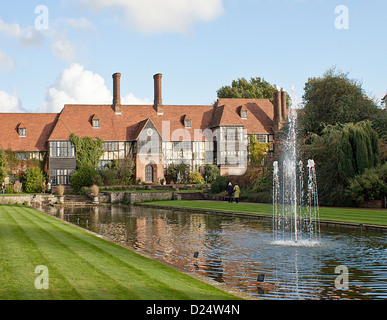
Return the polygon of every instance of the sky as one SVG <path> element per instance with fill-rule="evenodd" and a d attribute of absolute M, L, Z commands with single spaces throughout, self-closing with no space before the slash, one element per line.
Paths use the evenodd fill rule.
<path fill-rule="evenodd" d="M 163 73 L 162 91 L 164 105 L 208 105 L 217 100 L 216 90 L 239 78 L 261 77 L 289 92 L 294 88 L 297 102 L 301 102 L 305 84 L 309 78 L 321 76 L 332 67 L 347 73 L 351 79 L 357 79 L 370 97 L 380 99 L 387 93 L 387 56 L 387 0 L 140 0 L 20 0 L 10 1 L 0 0 L 0 112 L 59 112 L 65 104 L 108 104 L 112 102 L 112 73 L 121 72 L 121 95 L 123 104 L 153 104 L 153 74 Z"/>

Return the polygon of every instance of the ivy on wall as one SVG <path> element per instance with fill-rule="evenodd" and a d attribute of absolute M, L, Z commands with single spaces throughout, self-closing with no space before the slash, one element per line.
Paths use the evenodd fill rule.
<path fill-rule="evenodd" d="M 103 140 L 99 138 L 95 139 L 88 137 L 81 138 L 76 135 L 72 133 L 70 137 L 69 141 L 73 143 L 75 148 L 76 161 L 76 165 L 77 169 L 85 167 L 92 167 L 96 168 L 99 162 L 100 158 L 104 152 L 102 149 Z"/>

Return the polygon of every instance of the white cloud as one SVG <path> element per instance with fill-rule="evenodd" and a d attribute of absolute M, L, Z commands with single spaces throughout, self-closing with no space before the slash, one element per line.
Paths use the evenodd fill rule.
<path fill-rule="evenodd" d="M 70 41 L 67 37 L 66 33 L 62 31 L 62 33 L 52 39 L 51 46 L 52 52 L 54 56 L 63 60 L 70 62 L 74 60 L 76 55 L 76 44 Z"/>
<path fill-rule="evenodd" d="M 123 23 L 132 27 L 143 33 L 150 34 L 170 32 L 184 33 L 191 29 L 194 24 L 198 22 L 209 22 L 219 17 L 224 11 L 222 0 L 144 0 L 140 1 L 136 0 L 81 0 L 87 9 L 93 10 L 98 9 L 102 10 L 107 9 L 117 9 L 124 12 L 124 18 Z"/>
<path fill-rule="evenodd" d="M 82 65 L 74 63 L 68 68 L 63 70 L 55 82 L 54 85 L 46 89 L 46 100 L 39 111 L 42 112 L 60 112 L 65 104 L 112 104 L 112 94 L 106 85 L 104 79 L 96 73 L 85 69 Z M 137 98 L 131 93 L 122 97 L 122 103 L 129 104 L 142 104 L 149 103 L 149 101 Z"/>
<path fill-rule="evenodd" d="M 5 70 L 12 70 L 15 66 L 15 62 L 14 58 L 10 56 L 4 52 L 0 49 L 0 71 Z"/>
<path fill-rule="evenodd" d="M 19 41 L 21 45 L 28 47 L 39 47 L 43 44 L 44 40 L 42 33 L 33 27 L 29 26 L 25 28 L 21 28 L 19 24 L 15 23 L 16 24 L 6 24 L 0 17 L 0 34 L 3 34 L 7 36 L 16 37 Z"/>
<path fill-rule="evenodd" d="M 86 18 L 82 17 L 78 18 L 79 19 L 69 18 L 65 19 L 66 24 L 72 28 L 82 32 L 92 32 L 96 30 L 96 26 Z"/>
<path fill-rule="evenodd" d="M 12 95 L 4 91 L 0 91 L 0 112 L 3 113 L 15 113 L 26 112 L 22 106 L 22 102 L 21 102 L 20 98 L 15 95 Z"/>

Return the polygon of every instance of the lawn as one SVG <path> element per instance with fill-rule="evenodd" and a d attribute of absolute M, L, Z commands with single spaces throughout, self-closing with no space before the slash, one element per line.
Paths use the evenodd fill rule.
<path fill-rule="evenodd" d="M 25 300 L 49 299 L 62 300 L 70 299 L 75 300 L 81 299 L 95 300 L 99 299 L 110 300 L 150 300 L 161 299 L 165 300 L 218 299 L 235 299 L 237 298 L 205 283 L 179 272 L 172 268 L 137 254 L 127 249 L 107 241 L 80 229 L 28 207 L 16 206 L 0 206 L 0 299 Z M 48 267 L 49 277 L 49 288 L 40 290 L 35 289 L 35 279 L 40 275 L 35 273 L 35 268 L 40 265 Z"/>
<path fill-rule="evenodd" d="M 181 200 L 183 201 L 172 200 L 170 201 L 156 201 L 148 203 L 158 205 L 174 207 L 193 208 L 221 211 L 266 215 L 272 215 L 272 205 L 267 204 L 245 203 L 234 203 L 210 201 L 189 201 Z M 351 208 L 334 208 L 320 207 L 320 220 L 339 222 L 357 223 L 362 224 L 367 224 L 387 226 L 387 210 L 375 210 Z"/>

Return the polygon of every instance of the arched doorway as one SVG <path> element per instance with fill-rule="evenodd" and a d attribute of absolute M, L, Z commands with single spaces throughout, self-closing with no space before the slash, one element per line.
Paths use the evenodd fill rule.
<path fill-rule="evenodd" d="M 154 172 L 153 166 L 152 164 L 148 164 L 145 168 L 145 182 L 153 182 L 153 178 Z"/>

